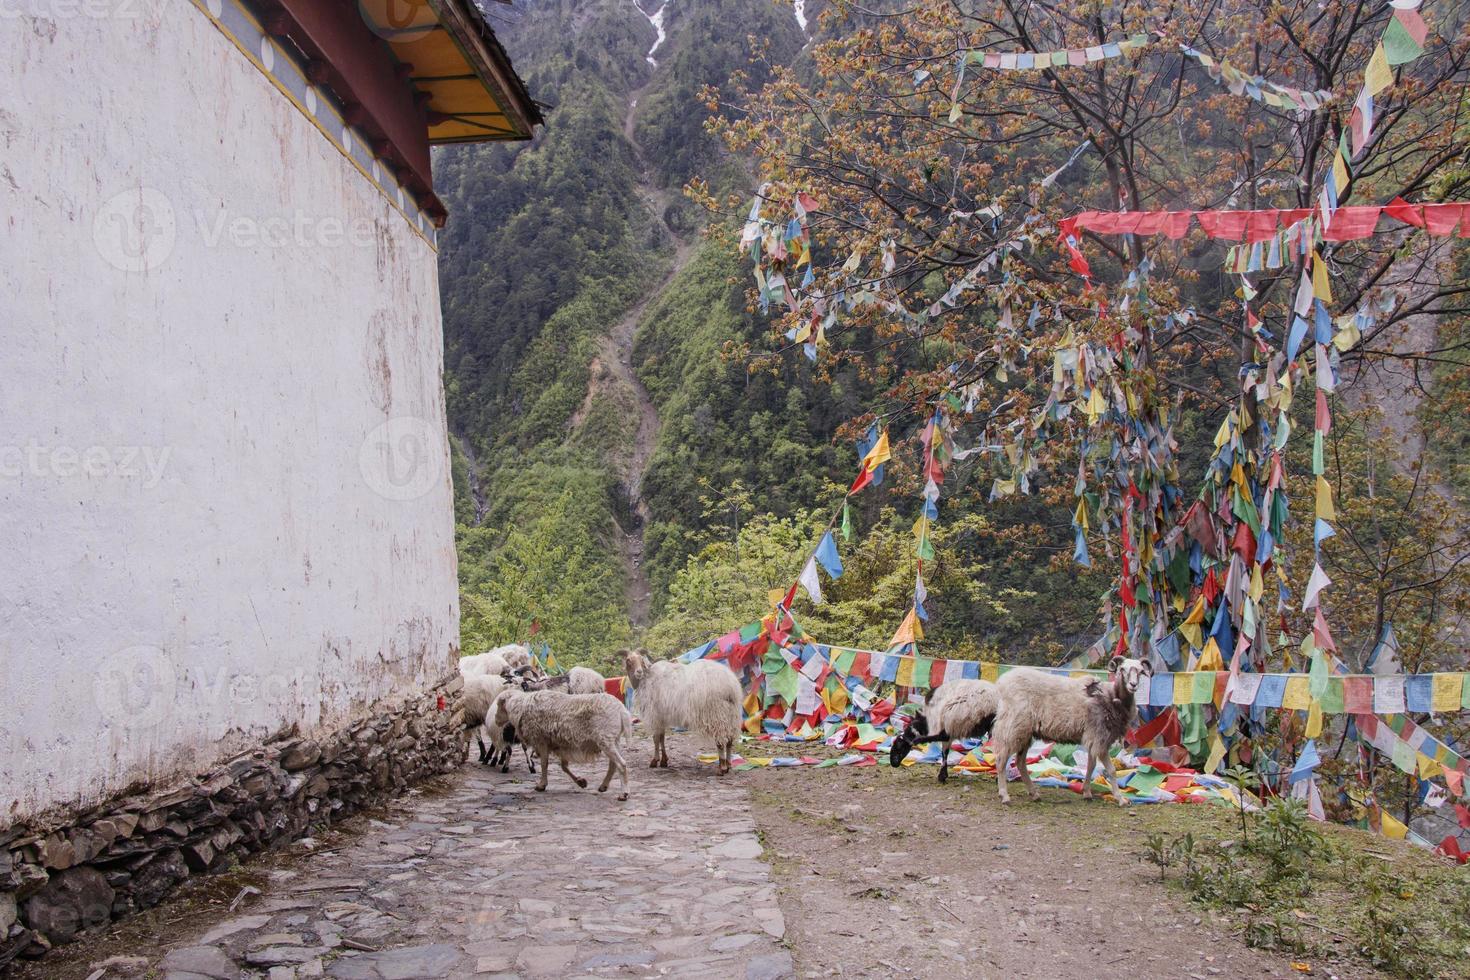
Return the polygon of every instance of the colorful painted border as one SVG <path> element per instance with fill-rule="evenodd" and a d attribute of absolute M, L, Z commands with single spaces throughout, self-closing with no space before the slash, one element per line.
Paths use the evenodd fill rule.
<path fill-rule="evenodd" d="M 378 188 L 390 205 L 402 215 L 412 229 L 438 253 L 438 228 L 416 202 L 372 154 L 367 136 L 345 122 L 341 106 L 333 96 L 307 79 L 301 65 L 267 33 L 251 12 L 238 0 L 191 0 L 192 4 L 260 71 L 365 178 Z"/>

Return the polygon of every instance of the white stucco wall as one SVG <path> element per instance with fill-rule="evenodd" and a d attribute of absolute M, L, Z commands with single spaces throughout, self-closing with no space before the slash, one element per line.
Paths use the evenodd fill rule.
<path fill-rule="evenodd" d="M 458 641 L 458 609 L 435 252 L 407 221 L 197 9 L 183 0 L 100 3 L 18 3 L 0 21 L 0 359 L 0 808 L 0 826 L 50 807 L 100 799 L 133 783 L 197 770 L 296 721 L 307 731 L 333 727 L 446 676 Z"/>

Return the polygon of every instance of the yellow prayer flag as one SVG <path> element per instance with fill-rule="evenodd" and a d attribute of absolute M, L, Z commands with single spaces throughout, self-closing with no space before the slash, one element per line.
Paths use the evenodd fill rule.
<path fill-rule="evenodd" d="M 1213 635 L 1206 642 L 1198 663 L 1196 667 L 1196 671 L 1220 671 L 1224 669 L 1223 661 L 1219 647 Z"/>
<path fill-rule="evenodd" d="M 1333 504 L 1331 486 L 1323 476 L 1317 476 L 1316 481 L 1316 518 L 1328 521 L 1337 520 Z"/>
<path fill-rule="evenodd" d="M 1211 735 L 1209 755 L 1202 771 L 1208 774 L 1213 774 L 1223 760 L 1226 753 L 1226 747 L 1217 729 Z"/>
<path fill-rule="evenodd" d="M 915 643 L 923 638 L 922 628 L 913 608 L 911 607 L 888 645 L 890 649 L 899 645 L 909 643 Z M 910 658 L 909 668 L 912 679 L 912 662 Z M 902 669 L 902 661 L 899 668 Z"/>
<path fill-rule="evenodd" d="M 1318 253 L 1313 254 L 1312 280 L 1314 297 L 1330 305 L 1332 301 L 1332 296 L 1325 259 Z"/>
<path fill-rule="evenodd" d="M 862 462 L 863 468 L 871 472 L 879 466 L 891 459 L 891 454 L 888 436 L 886 429 L 881 432 L 877 441 L 865 456 Z"/>
<path fill-rule="evenodd" d="M 1393 76 L 1383 44 L 1380 42 L 1376 47 L 1365 70 L 1364 79 L 1364 87 L 1372 97 L 1379 93 L 1393 84 Z"/>
<path fill-rule="evenodd" d="M 1311 702 L 1308 677 L 1303 674 L 1288 677 L 1282 700 L 1282 708 L 1290 710 L 1307 710 Z"/>
<path fill-rule="evenodd" d="M 781 604 L 784 599 L 786 593 L 784 589 L 777 588 L 769 590 L 768 594 L 768 598 L 770 606 L 775 607 Z"/>
<path fill-rule="evenodd" d="M 1194 672 L 1193 671 L 1172 673 L 1173 685 L 1172 703 L 1176 705 L 1185 705 L 1192 704 L 1192 698 L 1194 679 Z"/>
<path fill-rule="evenodd" d="M 1249 590 L 1249 596 L 1254 602 L 1259 602 L 1264 592 L 1264 583 L 1260 564 L 1254 563 L 1252 567 Z"/>
<path fill-rule="evenodd" d="M 1404 824 L 1385 811 L 1380 811 L 1381 823 L 1383 836 L 1393 839 L 1402 840 L 1406 835 L 1406 828 Z"/>
<path fill-rule="evenodd" d="M 1422 753 L 1417 753 L 1417 762 L 1418 775 L 1420 779 L 1430 779 L 1443 774 L 1444 770 L 1442 765 L 1436 760 Z"/>
<path fill-rule="evenodd" d="M 1323 725 L 1323 709 L 1320 701 L 1313 699 L 1308 712 L 1308 718 L 1306 728 L 1306 737 L 1314 739 L 1320 737 Z"/>
<path fill-rule="evenodd" d="M 1462 673 L 1434 673 L 1433 678 L 1431 710 L 1435 712 L 1455 712 L 1460 709 L 1462 688 L 1466 675 Z"/>
<path fill-rule="evenodd" d="M 902 687 L 914 687 L 914 675 L 915 661 L 913 657 L 900 657 L 895 679 L 896 685 Z"/>
<path fill-rule="evenodd" d="M 980 666 L 981 679 L 993 683 L 997 681 L 998 677 L 998 664 L 989 662 L 982 662 Z"/>
<path fill-rule="evenodd" d="M 1076 511 L 1074 515 L 1074 523 L 1084 530 L 1090 530 L 1088 514 L 1086 507 L 1085 498 L 1079 497 Z"/>
<path fill-rule="evenodd" d="M 1350 175 L 1340 148 L 1334 155 L 1332 167 L 1334 179 L 1339 192 L 1348 185 Z"/>

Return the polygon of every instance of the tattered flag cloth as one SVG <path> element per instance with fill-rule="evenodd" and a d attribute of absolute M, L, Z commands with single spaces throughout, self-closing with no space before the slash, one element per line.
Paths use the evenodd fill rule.
<path fill-rule="evenodd" d="M 1210 238 L 1251 243 L 1270 240 L 1276 233 L 1313 217 L 1316 208 L 1288 209 L 1176 211 L 1083 211 L 1059 222 L 1058 229 L 1062 237 L 1085 231 L 1106 234 L 1162 235 L 1181 240 L 1196 228 Z M 1345 241 L 1366 238 L 1374 233 L 1381 218 L 1387 217 L 1405 225 L 1421 228 L 1433 236 L 1449 236 L 1470 237 L 1469 202 L 1414 204 L 1396 200 L 1387 205 L 1344 206 L 1335 209 L 1331 225 L 1322 232 L 1326 241 Z"/>

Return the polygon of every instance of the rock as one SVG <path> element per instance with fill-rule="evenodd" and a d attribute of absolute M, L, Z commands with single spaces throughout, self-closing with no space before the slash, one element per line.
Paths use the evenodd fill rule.
<path fill-rule="evenodd" d="M 328 951 L 324 947 L 271 946 L 249 951 L 245 957 L 246 962 L 253 966 L 265 967 L 298 964 L 314 959 Z"/>
<path fill-rule="evenodd" d="M 411 980 L 447 977 L 456 972 L 464 956 L 456 947 L 444 944 L 405 947 L 334 960 L 326 969 L 329 975 L 347 980 Z"/>
<path fill-rule="evenodd" d="M 615 967 L 646 966 L 652 964 L 657 955 L 655 951 L 650 949 L 625 952 L 599 954 L 588 959 L 580 965 L 580 969 L 589 971 Z"/>
<path fill-rule="evenodd" d="M 62 870 L 72 867 L 77 861 L 76 849 L 71 842 L 59 834 L 52 834 L 40 842 L 38 850 L 39 861 L 43 867 L 54 870 Z"/>
<path fill-rule="evenodd" d="M 11 926 L 17 922 L 18 916 L 18 908 L 14 893 L 5 892 L 0 894 L 0 942 L 7 936 Z"/>
<path fill-rule="evenodd" d="M 758 935 L 747 933 L 743 933 L 721 937 L 709 945 L 713 952 L 729 952 L 740 949 L 759 939 Z"/>
<path fill-rule="evenodd" d="M 140 908 L 149 908 L 158 903 L 166 893 L 188 876 L 188 868 L 179 850 L 171 849 L 159 853 L 134 874 L 133 893 L 134 898 Z"/>
<path fill-rule="evenodd" d="M 269 924 L 270 915 L 250 915 L 240 917 L 223 922 L 206 932 L 200 939 L 200 943 L 207 945 L 216 943 L 225 938 L 243 931 L 252 930 L 262 928 Z"/>
<path fill-rule="evenodd" d="M 54 944 L 70 942 L 82 929 L 95 927 L 110 922 L 115 893 L 102 874 L 95 869 L 82 867 L 69 869 L 57 875 L 25 903 L 25 919 L 30 928 L 43 934 Z"/>
<path fill-rule="evenodd" d="M 14 894 L 17 901 L 22 901 L 37 891 L 49 881 L 49 873 L 38 864 L 22 863 L 16 867 L 14 873 L 18 881 Z"/>
<path fill-rule="evenodd" d="M 762 848 L 758 840 L 753 835 L 737 835 L 712 849 L 711 853 L 715 856 L 737 859 L 756 859 L 762 854 Z"/>
<path fill-rule="evenodd" d="M 125 976 L 142 974 L 149 967 L 149 960 L 146 956 L 134 955 L 114 955 L 103 960 L 91 963 L 89 968 L 95 971 L 103 971 L 104 976 L 120 975 Z"/>
<path fill-rule="evenodd" d="M 174 971 L 194 974 L 219 980 L 232 980 L 240 975 L 241 970 L 224 952 L 213 946 L 200 945 L 171 950 L 164 958 L 160 966 L 166 971 Z"/>
<path fill-rule="evenodd" d="M 192 871 L 199 872 L 206 871 L 216 857 L 215 848 L 207 841 L 200 841 L 184 845 L 180 850 L 187 867 Z"/>
<path fill-rule="evenodd" d="M 748 962 L 746 970 L 746 980 L 784 980 L 795 975 L 791 956 L 786 951 L 754 957 Z"/>

